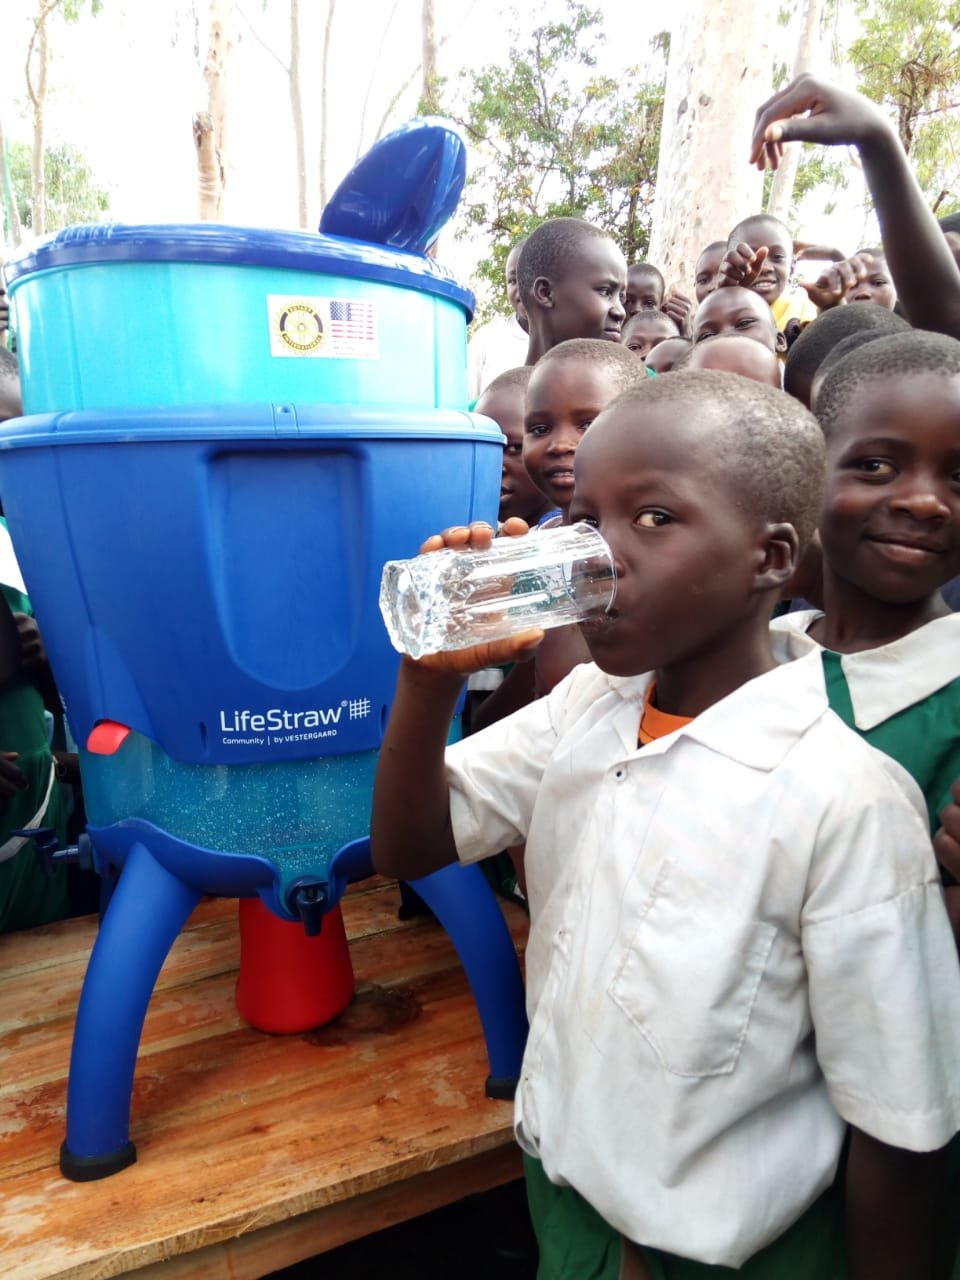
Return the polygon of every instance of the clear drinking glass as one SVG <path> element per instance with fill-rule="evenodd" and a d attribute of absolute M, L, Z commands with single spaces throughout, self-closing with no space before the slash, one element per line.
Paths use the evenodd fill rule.
<path fill-rule="evenodd" d="M 415 658 L 438 651 L 465 648 L 475 644 L 505 638 L 531 628 L 545 629 L 577 622 L 606 612 L 613 604 L 616 582 L 612 552 L 598 531 L 588 524 L 579 523 L 512 537 L 495 538 L 488 550 L 446 549 L 405 560 L 388 562 L 383 569 L 379 604 L 393 647 Z"/>

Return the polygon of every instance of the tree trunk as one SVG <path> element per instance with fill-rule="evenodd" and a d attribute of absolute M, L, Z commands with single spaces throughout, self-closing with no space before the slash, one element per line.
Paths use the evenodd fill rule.
<path fill-rule="evenodd" d="M 324 34 L 322 57 L 320 111 L 319 170 L 319 182 L 321 213 L 327 202 L 327 176 L 328 112 L 329 96 L 328 92 L 329 62 L 332 28 L 336 0 L 327 0 L 327 13 Z"/>
<path fill-rule="evenodd" d="M 434 5 L 434 0 L 422 0 L 422 91 L 420 109 L 423 114 L 437 114 L 439 109 L 437 75 L 437 47 Z"/>
<path fill-rule="evenodd" d="M 33 144 L 31 190 L 31 230 L 34 235 L 44 235 L 46 228 L 45 147 L 45 107 L 48 81 L 49 53 L 47 22 L 49 16 L 59 4 L 59 0 L 40 0 L 26 59 L 26 77 L 27 87 L 33 110 Z M 36 75 L 31 70 L 35 61 Z"/>
<path fill-rule="evenodd" d="M 301 85 L 300 60 L 300 23 L 299 0 L 290 0 L 290 56 L 288 80 L 295 146 L 295 156 L 297 169 L 298 225 L 302 230 L 308 226 L 306 161 L 305 152 L 305 137 Z"/>
<path fill-rule="evenodd" d="M 221 220 L 223 216 L 226 179 L 227 68 L 232 44 L 228 28 L 230 0 L 210 0 L 208 50 L 203 76 L 207 92 L 207 107 L 193 116 L 193 133 L 198 163 L 198 213 L 201 220 Z"/>
<path fill-rule="evenodd" d="M 714 0 L 692 2 L 671 40 L 663 118 L 650 256 L 670 283 L 676 283 L 691 295 L 696 258 L 709 242 L 726 238 L 739 219 L 762 210 L 762 174 L 748 164 L 748 149 L 756 109 L 771 91 L 773 8 L 764 0 L 741 0 L 736 7 Z"/>
<path fill-rule="evenodd" d="M 13 189 L 7 157 L 7 148 L 5 134 L 0 120 L 0 192 L 4 203 L 10 246 L 15 248 L 21 245 L 23 236 L 16 193 Z"/>
<path fill-rule="evenodd" d="M 805 0 L 801 30 L 793 70 L 793 78 L 805 73 L 816 73 L 818 59 L 820 30 L 825 0 Z M 787 221 L 790 212 L 802 143 L 786 143 L 780 165 L 774 176 L 767 208 L 769 213 L 783 221 Z"/>

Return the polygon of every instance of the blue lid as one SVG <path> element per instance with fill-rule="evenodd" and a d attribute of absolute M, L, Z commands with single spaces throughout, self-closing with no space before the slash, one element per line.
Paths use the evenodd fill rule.
<path fill-rule="evenodd" d="M 410 121 L 376 142 L 347 174 L 323 210 L 319 231 L 423 254 L 455 210 L 466 179 L 467 144 L 457 128 L 448 121 L 429 117 Z"/>
<path fill-rule="evenodd" d="M 429 257 L 343 237 L 316 233 L 200 223 L 194 224 L 102 224 L 68 227 L 41 243 L 12 253 L 3 266 L 8 286 L 35 273 L 59 268 L 116 262 L 189 262 L 261 266 L 364 279 L 418 290 L 444 297 L 460 305 L 471 319 L 475 300 L 473 294 L 456 280 L 450 271 Z"/>
<path fill-rule="evenodd" d="M 486 441 L 502 445 L 504 439 L 497 424 L 483 415 L 453 410 L 396 411 L 333 405 L 264 404 L 236 405 L 195 405 L 143 410 L 82 410 L 29 416 L 7 420 L 0 425 L 0 450 L 78 445 L 208 441 L 212 443 L 271 441 L 286 439 L 341 440 L 463 440 Z"/>

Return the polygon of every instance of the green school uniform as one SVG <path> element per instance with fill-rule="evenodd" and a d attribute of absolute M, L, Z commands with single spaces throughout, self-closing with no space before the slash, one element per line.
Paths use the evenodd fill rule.
<path fill-rule="evenodd" d="M 623 1239 L 573 1187 L 556 1185 L 548 1180 L 539 1160 L 524 1153 L 524 1171 L 531 1216 L 535 1223 L 540 1253 L 537 1280 L 619 1280 L 626 1271 Z M 741 1269 L 702 1263 L 648 1248 L 640 1250 L 652 1280 L 843 1280 L 843 1255 L 840 1217 L 835 1204 L 836 1195 L 831 1187 L 778 1239 L 746 1261 Z"/>
<path fill-rule="evenodd" d="M 925 797 L 932 834 L 939 826 L 939 813 L 950 800 L 950 787 L 960 776 L 960 614 L 952 614 L 935 620 L 886 646 L 851 654 L 822 651 L 827 694 L 832 709 L 865 740 L 897 761 L 916 781 Z M 787 615 L 774 621 L 773 628 L 804 633 L 820 614 L 811 610 Z"/>
<path fill-rule="evenodd" d="M 828 699 L 833 710 L 871 745 L 889 755 L 911 774 L 924 794 L 932 835 L 939 828 L 939 813 L 951 800 L 950 786 L 960 777 L 960 612 L 930 622 L 886 646 L 851 654 L 840 654 L 824 649 L 822 655 Z M 960 1183 L 960 1135 L 948 1147 L 949 1204 L 955 1203 Z M 813 610 L 783 616 L 774 622 L 773 628 L 804 633 L 821 614 Z M 952 1280 L 960 1280 L 960 1252 L 951 1271 Z M 942 869 L 943 881 L 953 884 L 953 877 Z"/>
<path fill-rule="evenodd" d="M 23 843 L 10 832 L 28 826 L 54 826 L 61 843 L 65 840 L 66 820 L 62 791 L 53 771 L 53 759 L 48 741 L 42 696 L 29 680 L 20 678 L 0 692 L 0 750 L 15 750 L 20 754 L 16 764 L 28 778 L 27 790 L 15 794 L 0 807 L 0 933 L 31 927 L 63 918 L 68 912 L 66 868 L 60 868 L 51 876 L 46 875 L 38 861 L 32 841 Z M 15 612 L 33 613 L 28 598 L 12 587 L 0 586 L 8 605 Z"/>

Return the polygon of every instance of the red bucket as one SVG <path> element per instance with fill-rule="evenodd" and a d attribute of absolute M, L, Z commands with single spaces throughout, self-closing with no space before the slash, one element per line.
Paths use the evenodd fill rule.
<path fill-rule="evenodd" d="M 322 1026 L 339 1016 L 354 994 L 355 982 L 341 910 L 338 906 L 324 916 L 320 934 L 308 937 L 300 923 L 280 919 L 256 897 L 239 899 L 241 955 L 236 994 L 237 1009 L 243 1019 L 258 1030 L 276 1034 L 301 1032 Z"/>

